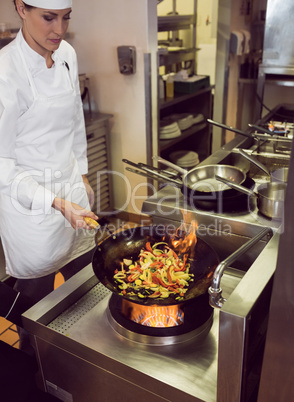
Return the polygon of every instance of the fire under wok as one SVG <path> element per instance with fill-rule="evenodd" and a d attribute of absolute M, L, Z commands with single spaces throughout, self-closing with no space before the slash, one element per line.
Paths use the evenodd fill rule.
<path fill-rule="evenodd" d="M 93 271 L 103 285 L 115 294 L 119 295 L 125 299 L 143 305 L 170 305 L 181 304 L 196 298 L 201 295 L 206 294 L 212 280 L 213 274 L 219 262 L 218 256 L 212 248 L 205 242 L 198 237 L 196 245 L 190 249 L 187 262 L 190 262 L 190 273 L 194 275 L 193 279 L 189 283 L 189 288 L 181 300 L 177 300 L 173 294 L 166 298 L 141 298 L 136 295 L 121 294 L 122 292 L 114 278 L 115 271 L 121 269 L 121 262 L 125 259 L 130 259 L 136 261 L 142 248 L 144 248 L 147 242 L 153 244 L 159 242 L 165 242 L 173 249 L 172 242 L 175 235 L 180 236 L 186 233 L 180 232 L 162 225 L 154 225 L 152 226 L 137 227 L 119 232 L 107 238 L 97 245 L 92 261 Z"/>

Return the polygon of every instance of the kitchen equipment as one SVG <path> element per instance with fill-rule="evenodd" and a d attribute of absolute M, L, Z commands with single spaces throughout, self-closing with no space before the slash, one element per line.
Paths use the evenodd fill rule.
<path fill-rule="evenodd" d="M 272 234 L 272 229 L 267 227 L 262 229 L 257 235 L 244 244 L 232 254 L 223 261 L 219 263 L 219 264 L 214 272 L 212 284 L 208 290 L 210 297 L 210 305 L 215 308 L 221 308 L 226 299 L 222 297 L 222 290 L 220 286 L 221 278 L 226 268 L 228 267 L 241 256 L 244 254 L 252 247 L 261 239 L 266 235 Z"/>
<path fill-rule="evenodd" d="M 122 260 L 129 259 L 135 262 L 138 258 L 141 249 L 145 247 L 146 241 L 152 244 L 163 241 L 171 245 L 172 239 L 174 235 L 178 235 L 178 232 L 162 225 L 137 227 L 119 232 L 99 243 L 93 255 L 92 265 L 95 273 L 101 283 L 115 294 L 120 294 L 121 290 L 113 277 L 116 269 L 120 269 Z M 198 237 L 195 248 L 189 251 L 190 273 L 194 274 L 194 279 L 182 300 L 177 300 L 171 295 L 167 298 L 156 299 L 148 298 L 143 299 L 135 295 L 126 294 L 121 296 L 125 299 L 143 305 L 155 305 L 165 306 L 181 304 L 191 300 L 206 293 L 210 285 L 213 272 L 219 262 L 218 257 L 214 250 L 205 242 Z M 180 238 L 181 236 L 185 233 L 181 233 Z"/>
<path fill-rule="evenodd" d="M 194 168 L 188 171 L 164 159 L 159 156 L 154 156 L 153 159 L 172 168 L 182 174 L 182 185 L 190 191 L 192 190 L 194 195 L 213 194 L 220 191 L 223 192 L 228 190 L 229 186 L 219 186 L 215 178 L 216 174 L 222 177 L 226 177 L 235 182 L 239 184 L 243 183 L 245 181 L 246 175 L 242 170 L 236 167 L 228 165 L 208 165 Z"/>
<path fill-rule="evenodd" d="M 260 212 L 264 215 L 270 218 L 279 220 L 282 219 L 284 212 L 284 202 L 287 185 L 286 183 L 273 182 L 271 183 L 263 183 L 257 187 L 257 193 L 233 182 L 216 175 L 216 179 L 228 185 L 237 190 L 254 197 L 257 199 L 257 205 Z"/>
<path fill-rule="evenodd" d="M 279 146 L 280 148 L 282 143 L 284 146 L 291 144 L 292 140 L 291 138 L 286 137 L 279 135 L 276 134 L 276 133 L 269 130 L 260 130 L 264 133 L 248 133 L 243 131 L 224 124 L 222 123 L 216 122 L 210 119 L 207 119 L 207 122 L 221 128 L 225 129 L 252 139 L 258 140 L 269 141 L 273 141 L 274 145 L 274 150 L 278 150 Z M 250 125 L 248 126 L 255 127 L 257 126 Z"/>
<path fill-rule="evenodd" d="M 228 126 L 222 123 L 216 122 L 210 119 L 207 119 L 207 122 L 218 127 L 228 130 L 241 135 L 245 136 L 249 138 L 255 138 L 256 136 L 255 134 L 251 134 L 238 129 L 234 128 L 230 126 Z"/>
<path fill-rule="evenodd" d="M 213 324 L 207 336 L 198 341 L 198 337 L 183 341 L 181 335 L 162 337 L 162 346 L 146 341 L 146 336 L 142 335 L 139 343 L 134 337 L 134 332 L 127 330 L 120 325 L 115 328 L 109 318 L 112 293 L 100 283 L 90 264 L 24 314 L 24 326 L 32 335 L 32 341 L 38 357 L 41 387 L 65 400 L 79 400 L 96 401 L 98 392 L 100 400 L 117 400 L 117 396 L 121 394 L 130 401 L 138 400 L 151 401 L 175 400 L 206 401 L 226 400 L 228 393 L 227 388 L 234 391 L 234 395 L 243 395 L 252 389 L 252 377 L 247 378 L 252 371 L 252 361 L 248 357 L 258 355 L 256 349 L 255 332 L 260 343 L 264 334 L 264 322 L 270 295 L 267 284 L 274 272 L 275 262 L 275 238 L 268 248 L 269 255 L 250 266 L 256 257 L 249 264 L 247 258 L 241 258 L 250 272 L 242 277 L 224 272 L 221 283 L 224 295 L 228 300 L 223 309 L 213 311 Z M 226 234 L 220 238 L 215 236 L 218 250 L 222 251 L 233 243 L 231 238 Z M 248 229 L 254 225 L 237 225 L 238 229 Z M 215 224 L 214 217 L 210 217 L 207 227 Z M 258 244 L 253 250 L 255 255 L 261 253 Z M 175 343 L 163 344 L 172 338 Z M 242 242 L 242 236 L 236 235 L 236 239 Z M 185 303 L 185 309 L 191 303 Z"/>
<path fill-rule="evenodd" d="M 206 194 L 202 195 L 194 194 L 193 190 L 188 193 L 183 186 L 179 182 L 179 185 L 173 183 L 174 186 L 179 187 L 187 202 L 189 206 L 198 209 L 208 210 L 212 212 L 228 212 L 233 213 L 248 210 L 248 204 L 247 197 L 242 193 L 236 191 L 232 193 L 227 190 L 222 192 L 220 191 L 213 194 Z M 127 167 L 126 170 L 139 175 L 158 181 L 162 183 L 167 184 L 167 180 L 163 178 L 153 175 L 150 173 Z M 253 188 L 255 184 L 254 180 L 248 177 L 247 177 L 242 185 L 247 188 Z"/>
<path fill-rule="evenodd" d="M 259 161 L 251 155 L 250 155 L 242 149 L 240 147 L 239 152 L 239 153 L 248 160 L 259 168 L 266 173 L 266 175 L 272 180 L 270 181 L 275 181 L 287 183 L 288 177 L 289 168 L 288 167 L 284 167 L 271 171 L 264 165 Z"/>
<path fill-rule="evenodd" d="M 215 175 L 219 175 L 224 177 L 228 177 L 239 184 L 243 183 L 245 181 L 246 177 L 245 173 L 240 169 L 236 167 L 228 165 L 210 165 L 194 168 L 189 171 L 159 157 L 155 156 L 153 158 L 172 168 L 181 174 L 183 176 L 174 178 L 167 176 L 151 166 L 145 165 L 141 163 L 136 164 L 123 158 L 123 162 L 127 163 L 136 168 L 141 169 L 151 174 L 153 179 L 157 177 L 178 187 L 182 187 L 182 192 L 194 197 L 201 196 L 209 197 L 217 195 L 223 196 L 223 192 L 230 196 L 235 193 L 230 190 L 229 186 L 219 186 L 217 180 L 215 179 Z"/>

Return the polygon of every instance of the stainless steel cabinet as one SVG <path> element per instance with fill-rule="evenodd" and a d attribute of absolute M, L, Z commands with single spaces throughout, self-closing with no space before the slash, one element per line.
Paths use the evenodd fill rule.
<path fill-rule="evenodd" d="M 91 116 L 85 114 L 86 129 L 88 148 L 87 154 L 88 156 L 88 174 L 87 176 L 91 186 L 93 188 L 95 195 L 95 203 L 93 207 L 94 212 L 101 216 L 103 213 L 107 213 L 112 210 L 113 206 L 112 178 L 110 162 L 109 141 L 109 121 L 112 116 L 111 114 L 104 114 L 96 113 Z"/>

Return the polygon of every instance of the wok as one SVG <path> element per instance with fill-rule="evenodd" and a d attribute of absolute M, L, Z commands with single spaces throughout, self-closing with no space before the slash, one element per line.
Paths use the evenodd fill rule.
<path fill-rule="evenodd" d="M 287 182 L 289 169 L 288 167 L 282 167 L 278 169 L 271 171 L 264 165 L 259 161 L 251 155 L 250 155 L 243 150 L 239 148 L 239 153 L 248 160 L 255 165 L 264 172 L 271 178 L 271 181 Z"/>
<path fill-rule="evenodd" d="M 135 261 L 137 260 L 140 250 L 145 246 L 146 242 L 151 242 L 151 245 L 160 241 L 164 241 L 170 245 L 171 238 L 175 233 L 175 231 L 162 225 L 137 227 L 119 232 L 116 234 L 107 238 L 99 244 L 94 252 L 92 261 L 93 271 L 103 285 L 115 294 L 119 294 L 121 291 L 113 278 L 114 271 L 121 268 L 120 262 L 125 258 Z M 124 299 L 143 305 L 172 305 L 184 303 L 193 299 L 207 292 L 212 280 L 213 273 L 219 262 L 218 256 L 212 248 L 205 242 L 197 237 L 197 243 L 195 247 L 191 252 L 189 259 L 190 265 L 190 273 L 194 273 L 194 280 L 190 282 L 189 288 L 184 297 L 184 300 L 176 300 L 172 295 L 167 298 L 157 299 L 148 298 L 142 299 L 137 296 L 121 295 Z"/>
<path fill-rule="evenodd" d="M 257 206 L 260 212 L 264 215 L 269 218 L 276 219 L 282 219 L 284 212 L 284 202 L 287 185 L 286 183 L 278 182 L 266 183 L 260 184 L 257 188 L 257 192 L 248 189 L 227 180 L 221 177 L 217 177 L 218 181 L 224 182 L 239 191 L 254 197 L 257 199 Z"/>

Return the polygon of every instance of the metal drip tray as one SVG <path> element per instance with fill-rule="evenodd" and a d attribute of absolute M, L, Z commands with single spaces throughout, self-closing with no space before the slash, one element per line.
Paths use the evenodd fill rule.
<path fill-rule="evenodd" d="M 103 300 L 103 299 L 111 294 L 111 292 L 99 283 L 87 292 L 87 293 L 71 306 L 63 312 L 51 322 L 47 326 L 52 329 L 64 335 L 68 335 L 69 332 L 74 325 L 84 316 Z"/>

